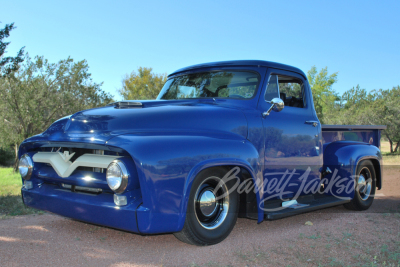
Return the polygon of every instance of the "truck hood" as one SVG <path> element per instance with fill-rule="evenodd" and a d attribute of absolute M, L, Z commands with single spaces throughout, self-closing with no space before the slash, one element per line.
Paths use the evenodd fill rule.
<path fill-rule="evenodd" d="M 218 138 L 245 139 L 247 136 L 247 121 L 242 111 L 236 107 L 225 106 L 221 103 L 213 101 L 193 101 L 129 101 L 134 105 L 114 105 L 82 111 L 59 120 L 54 123 L 43 133 L 26 140 L 27 141 L 81 142 L 87 142 L 105 145 L 106 141 L 118 135 L 126 134 L 151 135 L 195 135 L 210 136 Z"/>

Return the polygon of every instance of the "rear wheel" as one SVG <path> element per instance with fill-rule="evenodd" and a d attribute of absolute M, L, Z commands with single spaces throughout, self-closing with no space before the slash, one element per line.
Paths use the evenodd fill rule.
<path fill-rule="evenodd" d="M 228 194 L 229 189 L 237 182 L 233 179 L 225 183 L 220 183 L 227 172 L 227 169 L 221 168 L 207 169 L 198 174 L 193 183 L 189 197 L 185 223 L 182 231 L 174 234 L 178 239 L 188 244 L 204 246 L 208 245 L 212 245 L 220 242 L 226 238 L 232 230 L 236 222 L 239 206 L 239 195 L 236 190 Z"/>
<path fill-rule="evenodd" d="M 355 190 L 354 198 L 349 203 L 343 204 L 347 209 L 354 210 L 359 210 L 359 211 L 368 209 L 372 205 L 374 198 L 376 187 L 376 177 L 374 167 L 371 161 L 367 160 L 363 160 L 357 167 L 357 174 L 355 182 L 356 185 Z"/>

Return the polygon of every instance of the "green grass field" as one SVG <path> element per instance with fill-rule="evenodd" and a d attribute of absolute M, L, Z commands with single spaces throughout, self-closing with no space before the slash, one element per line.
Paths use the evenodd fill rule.
<path fill-rule="evenodd" d="M 38 213 L 38 214 L 42 214 L 44 212 L 38 210 L 27 207 L 23 204 L 21 197 L 21 190 L 22 182 L 19 173 L 14 173 L 12 168 L 0 168 L 0 219 L 4 218 L 8 216 L 22 215 Z"/>

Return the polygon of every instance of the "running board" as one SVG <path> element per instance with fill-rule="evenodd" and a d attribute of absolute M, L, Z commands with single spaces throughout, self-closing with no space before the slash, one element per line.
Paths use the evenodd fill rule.
<path fill-rule="evenodd" d="M 283 218 L 300 214 L 317 210 L 331 207 L 344 204 L 350 202 L 350 200 L 344 200 L 331 196 L 327 196 L 325 197 L 321 197 L 317 198 L 310 203 L 307 203 L 308 205 L 304 207 L 294 209 L 290 208 L 285 208 L 281 210 L 277 211 L 265 212 L 264 218 L 267 220 L 274 220 Z"/>

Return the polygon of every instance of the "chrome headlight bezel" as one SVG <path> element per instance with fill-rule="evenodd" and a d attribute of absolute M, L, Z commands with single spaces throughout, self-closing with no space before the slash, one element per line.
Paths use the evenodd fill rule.
<path fill-rule="evenodd" d="M 33 163 L 32 158 L 27 154 L 25 154 L 20 158 L 18 168 L 21 176 L 24 180 L 28 180 L 31 178 L 33 170 Z M 24 162 L 25 164 L 25 166 L 21 166 Z"/>
<path fill-rule="evenodd" d="M 128 184 L 128 179 L 129 177 L 127 169 L 125 165 L 122 161 L 118 160 L 115 160 L 110 163 L 108 167 L 107 166 L 106 177 L 107 183 L 111 190 L 118 194 L 119 193 L 123 193 L 125 190 Z M 119 170 L 120 175 L 118 176 L 112 175 L 111 176 L 112 168 L 118 168 L 115 170 Z"/>

